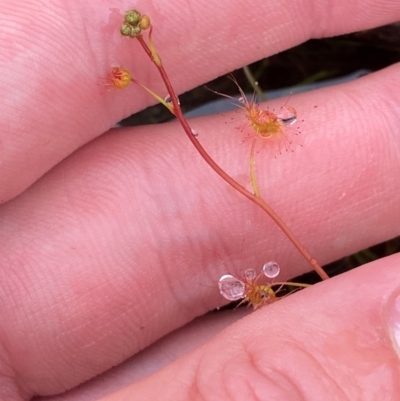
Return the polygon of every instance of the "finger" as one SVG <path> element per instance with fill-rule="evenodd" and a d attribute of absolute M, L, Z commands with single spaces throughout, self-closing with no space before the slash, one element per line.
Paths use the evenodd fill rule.
<path fill-rule="evenodd" d="M 107 7 L 101 7 L 95 2 L 64 2 L 60 0 L 44 8 L 40 1 L 31 1 L 22 9 L 10 1 L 3 1 L 0 10 L 4 22 L 0 31 L 0 42 L 4 44 L 0 67 L 1 106 L 4 117 L 0 123 L 2 150 L 1 158 L 0 201 L 4 202 L 22 191 L 57 163 L 85 143 L 106 131 L 121 119 L 153 102 L 147 94 L 133 87 L 123 92 L 107 91 L 101 83 L 114 65 L 123 65 L 130 69 L 138 80 L 151 86 L 156 92 L 163 94 L 165 90 L 155 68 L 151 68 L 147 59 L 137 43 L 120 37 L 118 31 L 125 8 L 115 0 L 108 3 Z M 389 1 L 342 1 L 333 8 L 328 1 L 315 8 L 314 2 L 292 1 L 281 2 L 278 9 L 276 4 L 259 0 L 251 4 L 223 2 L 216 8 L 198 1 L 190 10 L 168 2 L 168 9 L 147 5 L 147 9 L 141 11 L 149 13 L 154 23 L 156 43 L 175 88 L 179 93 L 233 69 L 282 50 L 312 37 L 334 35 L 399 20 L 400 9 L 396 2 Z M 204 40 L 208 32 L 212 32 L 212 40 Z M 250 28 L 244 22 L 252 20 Z M 226 9 L 231 12 L 227 18 Z"/>
<path fill-rule="evenodd" d="M 143 351 L 119 365 L 71 390 L 58 395 L 45 397 L 46 401 L 94 401 L 119 390 L 152 374 L 156 371 L 199 347 L 207 342 L 224 329 L 236 321 L 251 313 L 250 309 L 244 308 L 234 310 L 220 311 L 217 313 L 210 313 L 196 319 L 178 330 L 176 330 L 145 349 Z M 44 401 L 44 398 L 38 397 L 37 401 Z"/>
<path fill-rule="evenodd" d="M 135 399 L 188 400 L 200 398 L 218 400 L 233 399 L 265 399 L 266 395 L 272 400 L 315 400 L 328 399 L 332 400 L 359 399 L 365 401 L 380 399 L 399 399 L 400 392 L 397 378 L 400 370 L 398 337 L 400 322 L 399 304 L 400 282 L 398 271 L 400 264 L 399 254 L 370 264 L 301 292 L 250 315 L 229 327 L 206 344 L 154 374 L 141 381 L 102 398 L 106 401 Z"/>
<path fill-rule="evenodd" d="M 75 154 L 19 198 L 1 209 L 2 285 L 0 340 L 19 383 L 29 383 L 27 393 L 48 394 L 63 391 L 115 365 L 167 333 L 222 303 L 216 284 L 221 275 L 228 272 L 240 276 L 245 268 L 260 268 L 265 261 L 276 259 L 282 266 L 282 280 L 306 270 L 307 266 L 283 235 L 261 211 L 226 186 L 205 164 L 192 149 L 174 123 L 156 127 L 119 130 L 101 138 Z M 398 222 L 400 199 L 397 178 L 391 173 L 399 168 L 398 145 L 394 129 L 399 123 L 396 109 L 399 99 L 395 90 L 400 74 L 396 66 L 352 83 L 294 97 L 293 103 L 305 117 L 303 133 L 304 147 L 272 159 L 257 153 L 257 166 L 261 192 L 318 260 L 324 263 L 399 234 Z M 249 147 L 241 132 L 225 124 L 228 115 L 191 121 L 199 132 L 201 141 L 231 174 L 249 185 L 247 168 Z"/>

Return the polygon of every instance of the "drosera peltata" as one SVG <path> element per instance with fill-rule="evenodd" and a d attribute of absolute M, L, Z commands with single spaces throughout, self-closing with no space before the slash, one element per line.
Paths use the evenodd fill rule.
<path fill-rule="evenodd" d="M 253 193 L 240 184 L 214 161 L 199 141 L 198 131 L 191 128 L 182 111 L 179 100 L 165 69 L 161 58 L 156 49 L 152 36 L 153 28 L 150 17 L 135 10 L 126 11 L 120 27 L 120 33 L 124 37 L 137 40 L 148 57 L 158 70 L 166 88 L 167 95 L 161 96 L 155 93 L 131 76 L 131 81 L 140 86 L 161 103 L 176 117 L 188 138 L 201 156 L 212 169 L 226 182 L 252 202 L 256 204 L 270 216 L 272 220 L 276 223 L 304 258 L 323 280 L 330 278 L 317 262 L 295 236 L 284 222 L 263 198 L 258 190 L 256 181 L 254 164 L 254 145 L 252 149 L 252 155 L 250 159 L 250 179 L 253 189 Z M 272 137 L 285 127 L 293 124 L 297 117 L 294 109 L 287 106 L 281 116 L 277 115 L 272 116 L 257 108 L 255 103 L 243 103 L 245 108 L 250 107 L 247 111 L 250 123 L 260 136 L 267 138 Z M 190 181 L 192 172 L 188 171 L 188 178 Z M 243 102 L 247 102 L 243 96 Z"/>
<path fill-rule="evenodd" d="M 269 279 L 273 279 L 279 275 L 280 271 L 280 266 L 275 262 L 271 261 L 264 264 L 262 271 L 258 276 L 254 269 L 246 269 L 241 280 L 230 274 L 224 274 L 219 280 L 218 285 L 220 293 L 226 300 L 235 301 L 241 300 L 238 306 L 244 303 L 253 306 L 254 311 L 264 305 L 270 304 L 280 299 L 277 295 L 284 286 L 290 286 L 299 289 L 308 287 L 310 284 L 305 284 L 293 282 L 273 282 L 266 284 L 260 283 L 260 278 L 265 277 Z"/>

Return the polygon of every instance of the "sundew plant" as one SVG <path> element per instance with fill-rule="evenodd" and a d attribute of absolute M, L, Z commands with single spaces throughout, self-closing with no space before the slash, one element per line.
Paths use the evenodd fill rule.
<path fill-rule="evenodd" d="M 178 97 L 170 81 L 152 37 L 153 28 L 150 17 L 136 10 L 130 10 L 125 13 L 120 29 L 120 34 L 138 42 L 149 59 L 157 68 L 168 93 L 167 97 L 160 96 L 140 83 L 135 78 L 128 70 L 121 67 L 115 67 L 111 69 L 109 76 L 110 85 L 118 89 L 122 89 L 128 86 L 131 82 L 141 87 L 162 104 L 176 117 L 188 138 L 203 159 L 218 175 L 238 192 L 262 209 L 279 227 L 303 257 L 323 280 L 330 278 L 316 260 L 299 241 L 282 219 L 271 207 L 263 197 L 257 184 L 255 163 L 256 154 L 255 150 L 257 141 L 261 141 L 265 144 L 269 141 L 282 141 L 290 144 L 290 140 L 287 135 L 288 129 L 297 121 L 297 113 L 293 107 L 286 105 L 276 112 L 261 109 L 254 98 L 248 99 L 234 79 L 232 79 L 237 86 L 240 94 L 240 103 L 249 125 L 253 133 L 252 143 L 249 158 L 249 180 L 251 184 L 251 191 L 240 184 L 218 165 L 201 144 L 196 130 L 192 129 L 183 114 Z M 242 299 L 242 302 L 247 302 L 255 308 L 273 302 L 277 299 L 276 294 L 285 283 L 279 283 L 259 284 L 259 280 L 262 275 L 268 278 L 274 278 L 279 272 L 279 265 L 276 264 L 277 269 L 272 273 L 265 267 L 259 276 L 253 269 L 247 269 L 242 280 L 229 275 L 222 276 L 219 282 L 219 288 L 222 295 L 229 300 L 235 300 Z M 290 283 L 293 287 L 300 288 L 308 286 L 300 283 Z"/>

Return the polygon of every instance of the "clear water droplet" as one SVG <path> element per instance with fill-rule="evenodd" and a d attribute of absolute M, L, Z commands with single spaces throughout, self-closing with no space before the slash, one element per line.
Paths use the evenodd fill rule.
<path fill-rule="evenodd" d="M 165 95 L 164 101 L 169 104 L 172 104 L 172 100 L 170 96 L 171 95 L 167 95 L 166 97 Z M 178 103 L 180 106 L 180 102 L 178 97 Z"/>
<path fill-rule="evenodd" d="M 269 278 L 274 278 L 278 276 L 280 272 L 280 268 L 278 264 L 279 263 L 273 262 L 275 261 L 271 261 L 266 263 L 265 263 L 262 269 L 265 276 Z"/>
<path fill-rule="evenodd" d="M 194 137 L 198 137 L 199 136 L 199 132 L 197 130 L 191 129 L 191 131 Z"/>
<path fill-rule="evenodd" d="M 254 85 L 257 86 L 259 85 L 258 81 L 254 81 Z"/>
<path fill-rule="evenodd" d="M 223 275 L 220 279 L 218 283 L 219 290 L 222 296 L 227 299 L 231 301 L 242 299 L 244 297 L 245 289 L 245 283 L 235 277 L 231 275 L 227 274 L 228 275 Z"/>
<path fill-rule="evenodd" d="M 244 275 L 245 279 L 250 282 L 255 280 L 256 278 L 256 274 L 255 270 L 251 269 L 247 269 L 246 271 L 245 269 Z"/>
<path fill-rule="evenodd" d="M 241 96 L 241 97 L 238 98 L 238 100 L 239 102 L 244 104 L 245 102 L 245 98 Z"/>
<path fill-rule="evenodd" d="M 292 107 L 288 106 L 282 106 L 277 116 L 278 120 L 283 124 L 286 125 L 290 125 L 294 124 L 297 120 L 297 114 L 296 110 Z"/>

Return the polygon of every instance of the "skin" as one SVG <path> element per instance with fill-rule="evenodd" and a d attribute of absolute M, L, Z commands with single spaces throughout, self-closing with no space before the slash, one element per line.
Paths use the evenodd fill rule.
<path fill-rule="evenodd" d="M 0 400 L 27 400 L 36 395 L 52 400 L 227 400 L 390 400 L 400 399 L 398 346 L 394 342 L 393 325 L 400 319 L 395 307 L 400 287 L 400 255 L 386 258 L 315 286 L 255 312 L 241 311 L 204 315 L 224 302 L 215 286 L 220 276 L 228 272 L 239 277 L 247 267 L 259 268 L 271 258 L 282 266 L 280 281 L 309 270 L 307 265 L 268 217 L 221 181 L 195 152 L 177 123 L 128 129 L 111 129 L 116 122 L 153 102 L 149 95 L 133 85 L 124 91 L 106 91 L 101 80 L 115 64 L 129 68 L 138 80 L 163 95 L 163 84 L 136 42 L 118 37 L 120 14 L 132 5 L 123 1 L 94 2 L 54 1 L 48 4 L 31 0 L 23 4 L 2 0 L 0 7 L 0 71 L 0 136 L 0 201 L 1 247 L 0 274 Z M 302 125 L 303 147 L 273 159 L 265 148 L 256 155 L 260 191 L 322 265 L 400 234 L 400 197 L 398 172 L 400 165 L 400 93 L 400 65 L 395 65 L 350 83 L 291 97 L 291 103 L 305 121 Z M 255 0 L 249 9 L 248 3 L 223 0 L 217 8 L 203 2 L 192 2 L 174 11 L 174 2 L 138 2 L 137 8 L 151 16 L 155 29 L 154 39 L 178 94 L 233 69 L 308 40 L 371 28 L 399 20 L 400 4 L 388 0 L 330 1 L 284 0 L 278 3 Z M 201 143 L 236 178 L 248 186 L 247 170 L 249 145 L 228 121 L 238 113 L 192 120 L 191 124 L 200 134 Z M 280 100 L 267 104 L 271 108 L 280 106 Z M 204 32 L 212 33 L 212 40 L 204 40 Z"/>

